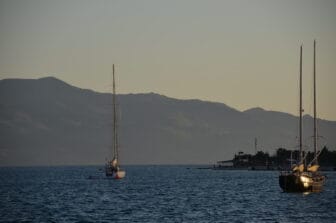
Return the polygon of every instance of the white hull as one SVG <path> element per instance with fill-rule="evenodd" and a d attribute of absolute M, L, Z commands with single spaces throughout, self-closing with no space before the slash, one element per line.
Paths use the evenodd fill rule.
<path fill-rule="evenodd" d="M 120 170 L 116 172 L 115 173 L 114 178 L 117 179 L 121 179 L 125 177 L 126 173 L 124 170 Z"/>

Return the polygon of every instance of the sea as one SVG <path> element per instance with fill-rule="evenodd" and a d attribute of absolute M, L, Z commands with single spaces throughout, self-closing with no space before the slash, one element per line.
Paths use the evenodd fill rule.
<path fill-rule="evenodd" d="M 285 193 L 280 189 L 278 181 L 279 172 L 275 171 L 222 170 L 200 169 L 195 166 L 124 166 L 127 174 L 123 180 L 112 180 L 104 176 L 103 167 L 97 166 L 55 167 L 0 167 L 0 222 L 146 222 L 153 222 L 157 223 L 168 222 L 290 222 L 336 222 L 336 172 L 325 172 L 327 179 L 323 192 L 317 193 Z"/>

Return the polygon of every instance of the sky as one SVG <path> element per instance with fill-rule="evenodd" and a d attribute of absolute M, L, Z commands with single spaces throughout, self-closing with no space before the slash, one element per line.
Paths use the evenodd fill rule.
<path fill-rule="evenodd" d="M 72 85 L 101 92 L 111 92 L 112 64 L 116 65 L 117 85 L 117 92 L 122 94 L 153 92 L 180 99 L 198 99 L 224 103 L 241 111 L 254 107 L 261 107 L 265 109 L 286 112 L 297 115 L 299 100 L 298 82 L 299 68 L 299 46 L 303 44 L 303 96 L 305 113 L 312 114 L 313 108 L 313 40 L 317 41 L 317 107 L 318 116 L 323 119 L 336 120 L 335 86 L 336 78 L 336 1 L 332 0 L 231 0 L 168 0 L 145 0 L 139 1 L 109 0 L 0 0 L 0 79 L 11 78 L 38 78 L 48 76 L 54 76 Z"/>

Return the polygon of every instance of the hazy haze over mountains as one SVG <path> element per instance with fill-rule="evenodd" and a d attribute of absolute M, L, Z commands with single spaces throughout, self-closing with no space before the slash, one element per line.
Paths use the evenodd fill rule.
<path fill-rule="evenodd" d="M 258 138 L 259 148 L 271 153 L 279 147 L 294 149 L 298 130 L 298 118 L 290 114 L 254 108 L 243 112 L 234 109 L 224 104 L 197 100 L 179 100 L 152 93 L 146 94 L 136 94 L 118 95 L 119 111 L 119 122 L 122 163 L 129 164 L 209 164 L 219 160 L 231 159 L 233 154 L 241 151 L 254 153 L 254 137 Z M 37 79 L 6 79 L 0 81 L 0 165 L 66 165 L 89 164 L 103 164 L 106 157 L 111 156 L 112 136 L 112 98 L 110 93 L 100 93 L 75 87 L 52 77 Z M 319 134 L 324 137 L 321 141 L 321 145 L 327 145 L 331 149 L 335 149 L 336 143 L 336 121 L 319 120 Z M 312 124 L 311 116 L 304 116 L 304 145 L 311 146 Z"/>

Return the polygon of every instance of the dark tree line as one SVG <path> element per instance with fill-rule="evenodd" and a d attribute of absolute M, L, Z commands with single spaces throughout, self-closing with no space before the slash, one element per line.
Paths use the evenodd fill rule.
<path fill-rule="evenodd" d="M 278 148 L 275 154 L 271 156 L 267 152 L 259 151 L 255 155 L 251 155 L 251 162 L 255 164 L 266 164 L 276 166 L 286 166 L 291 160 L 295 163 L 296 160 L 299 160 L 299 150 L 288 150 L 284 148 Z M 336 151 L 330 151 L 328 148 L 324 147 L 320 154 L 318 158 L 318 161 L 320 166 L 331 167 L 331 166 L 336 167 Z M 310 151 L 303 155 L 306 156 L 306 161 L 308 165 L 310 161 L 314 159 L 314 153 Z"/>

